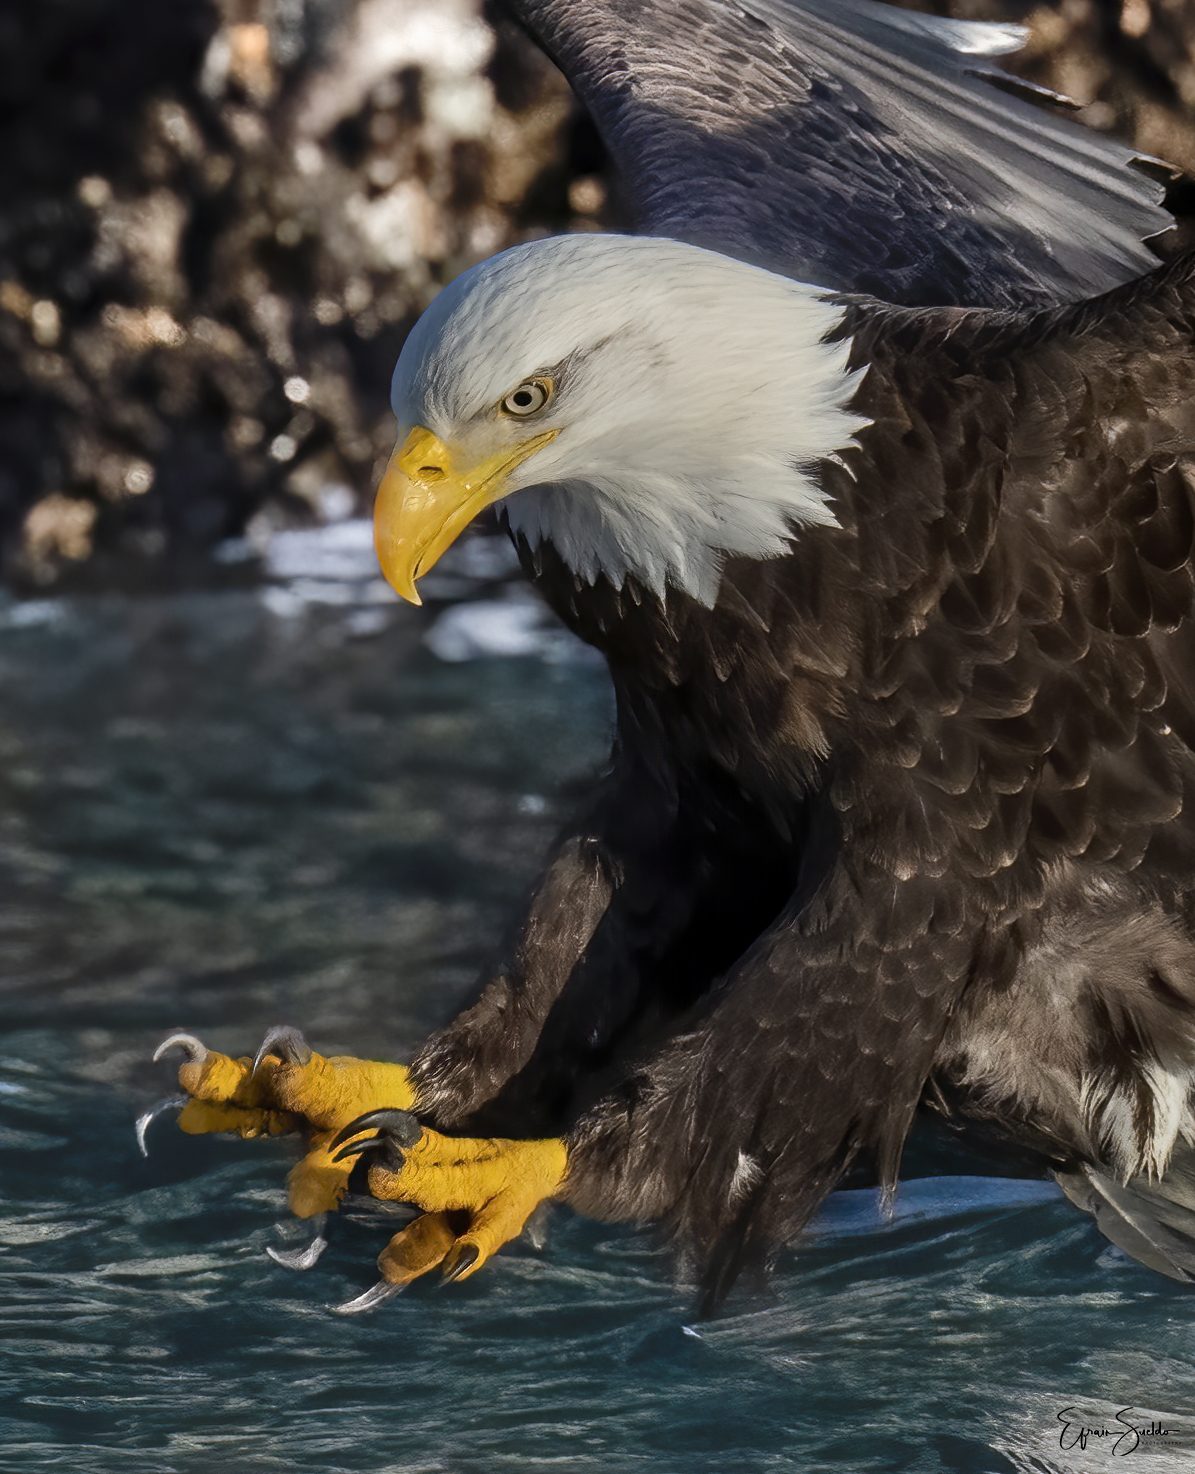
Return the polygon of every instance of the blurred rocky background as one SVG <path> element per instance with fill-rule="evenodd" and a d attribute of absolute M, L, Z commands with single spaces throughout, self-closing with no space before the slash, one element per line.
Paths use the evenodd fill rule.
<path fill-rule="evenodd" d="M 0 8 L 0 574 L 18 591 L 70 581 L 178 581 L 197 574 L 214 544 L 238 534 L 263 542 L 278 525 L 337 521 L 364 506 L 390 442 L 387 384 L 404 332 L 440 284 L 471 262 L 533 233 L 614 224 L 598 142 L 549 64 L 509 29 L 494 30 L 476 0 L 16 0 Z M 1033 39 L 1013 65 L 1033 79 L 1090 103 L 1086 118 L 1195 173 L 1195 0 L 958 0 L 916 8 L 1028 23 Z M 1189 194 L 1179 186 L 1174 203 L 1190 214 Z"/>

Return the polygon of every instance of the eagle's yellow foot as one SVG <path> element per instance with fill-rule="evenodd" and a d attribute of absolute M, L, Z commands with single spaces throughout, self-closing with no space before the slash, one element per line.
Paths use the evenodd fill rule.
<path fill-rule="evenodd" d="M 346 1192 L 353 1164 L 335 1160 L 331 1142 L 337 1130 L 362 1113 L 386 1107 L 408 1110 L 414 1105 L 414 1092 L 405 1066 L 386 1062 L 359 1060 L 349 1056 L 325 1057 L 312 1050 L 298 1031 L 282 1025 L 267 1032 L 254 1062 L 254 1075 L 268 1075 L 271 1098 L 282 1110 L 294 1113 L 315 1129 L 307 1155 L 293 1168 L 287 1180 L 290 1209 L 302 1219 L 337 1209 Z"/>
<path fill-rule="evenodd" d="M 299 1031 L 283 1025 L 268 1031 L 254 1059 L 235 1059 L 208 1049 L 194 1035 L 176 1034 L 164 1041 L 154 1056 L 158 1060 L 169 1048 L 182 1048 L 187 1056 L 178 1072 L 184 1096 L 160 1103 L 138 1121 L 138 1138 L 145 1152 L 145 1132 L 156 1113 L 171 1106 L 182 1106 L 177 1124 L 190 1135 L 229 1131 L 246 1138 L 307 1130 L 310 1150 L 287 1177 L 290 1207 L 297 1217 L 309 1220 L 337 1208 L 346 1191 L 352 1163 L 335 1162 L 329 1145 L 336 1130 L 358 1115 L 387 1105 L 406 1109 L 414 1104 L 414 1093 L 405 1066 L 346 1057 L 325 1057 L 313 1051 Z M 294 1255 L 273 1255 L 284 1263 L 307 1268 L 309 1249 Z"/>
<path fill-rule="evenodd" d="M 135 1128 L 142 1155 L 149 1155 L 145 1135 L 156 1116 L 171 1108 L 178 1108 L 177 1126 L 187 1134 L 233 1133 L 247 1139 L 296 1131 L 303 1125 L 297 1116 L 277 1109 L 270 1095 L 268 1080 L 256 1077 L 249 1058 L 236 1059 L 210 1050 L 194 1035 L 179 1032 L 165 1038 L 153 1055 L 155 1063 L 171 1050 L 181 1049 L 186 1057 L 178 1072 L 179 1083 L 185 1094 L 159 1102 L 139 1118 Z"/>
<path fill-rule="evenodd" d="M 403 1284 L 438 1264 L 446 1281 L 465 1279 L 474 1273 L 503 1245 L 520 1234 L 536 1206 L 558 1194 L 567 1169 L 567 1150 L 561 1139 L 525 1140 L 450 1137 L 423 1127 L 406 1111 L 382 1110 L 366 1114 L 347 1124 L 334 1139 L 337 1160 L 353 1160 L 368 1153 L 372 1159 L 368 1181 L 375 1197 L 412 1204 L 425 1211 L 404 1233 L 418 1232 L 409 1242 L 398 1234 L 378 1261 L 386 1284 Z M 445 1230 L 453 1227 L 444 1215 L 459 1215 L 460 1226 L 446 1245 Z M 439 1221 L 428 1226 L 428 1216 Z M 408 1256 L 418 1248 L 414 1261 Z"/>
<path fill-rule="evenodd" d="M 414 1109 L 415 1099 L 407 1067 L 393 1063 L 358 1059 L 348 1056 L 325 1057 L 311 1050 L 298 1030 L 283 1026 L 269 1030 L 254 1061 L 254 1075 L 268 1074 L 272 1100 L 280 1109 L 298 1114 L 318 1130 L 334 1132 L 363 1113 L 387 1107 L 402 1110 Z"/>
<path fill-rule="evenodd" d="M 457 1231 L 467 1224 L 467 1215 L 439 1213 L 423 1213 L 395 1234 L 377 1260 L 382 1279 L 364 1293 L 333 1308 L 340 1314 L 356 1314 L 373 1309 L 391 1298 L 415 1280 L 440 1266 L 456 1241 Z"/>

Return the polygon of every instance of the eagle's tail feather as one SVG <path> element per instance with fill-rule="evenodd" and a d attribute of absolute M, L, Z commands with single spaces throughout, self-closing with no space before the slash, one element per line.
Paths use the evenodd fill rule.
<path fill-rule="evenodd" d="M 1127 1255 L 1147 1267 L 1178 1281 L 1195 1282 L 1195 1148 L 1176 1152 L 1164 1177 L 1155 1183 L 1138 1176 L 1125 1185 L 1087 1163 L 1054 1175 L 1072 1203 L 1092 1214 L 1101 1232 Z"/>

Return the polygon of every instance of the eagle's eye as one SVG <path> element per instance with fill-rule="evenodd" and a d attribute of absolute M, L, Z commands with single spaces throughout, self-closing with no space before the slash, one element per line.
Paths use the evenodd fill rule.
<path fill-rule="evenodd" d="M 526 417 L 536 413 L 545 407 L 551 397 L 553 390 L 552 382 L 546 378 L 539 377 L 522 382 L 501 401 L 501 408 L 504 413 L 518 417 Z"/>

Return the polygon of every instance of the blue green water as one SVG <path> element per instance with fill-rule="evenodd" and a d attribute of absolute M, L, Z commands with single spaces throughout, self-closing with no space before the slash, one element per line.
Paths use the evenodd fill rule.
<path fill-rule="evenodd" d="M 263 1252 L 285 1238 L 283 1191 L 288 1145 L 185 1139 L 163 1118 L 140 1160 L 131 1121 L 170 1085 L 169 1068 L 149 1063 L 154 1044 L 181 1025 L 234 1052 L 251 1048 L 271 1023 L 296 1022 L 326 1051 L 405 1056 L 466 990 L 576 784 L 600 758 L 609 717 L 601 669 L 570 658 L 525 601 L 485 586 L 481 605 L 400 610 L 376 584 L 358 529 L 279 552 L 269 584 L 238 589 L 0 607 L 0 1471 L 353 1471 L 362 1474 L 618 1474 L 622 1471 L 1032 1471 L 1195 1470 L 1195 1296 L 1122 1260 L 1048 1183 L 1000 1178 L 930 1136 L 918 1148 L 894 1221 L 881 1220 L 869 1190 L 836 1193 L 800 1255 L 789 1256 L 766 1296 L 741 1297 L 714 1323 L 693 1323 L 689 1297 L 648 1235 L 555 1215 L 545 1247 L 516 1246 L 466 1285 L 417 1287 L 368 1318 L 340 1319 L 325 1308 L 368 1286 L 388 1222 L 365 1203 L 336 1223 L 329 1251 L 310 1273 L 287 1273 Z M 1059 1411 L 1077 1403 L 1095 1420 L 1129 1404 L 1169 1429 L 1130 1451 L 1095 1436 L 1086 1449 L 1061 1449 Z M 473 591 L 489 570 L 476 550 L 439 584 L 443 596 Z"/>

